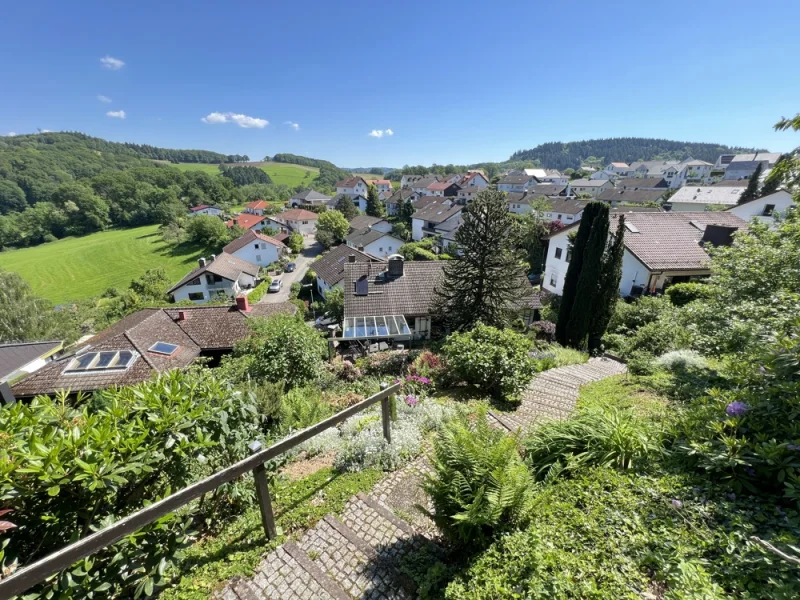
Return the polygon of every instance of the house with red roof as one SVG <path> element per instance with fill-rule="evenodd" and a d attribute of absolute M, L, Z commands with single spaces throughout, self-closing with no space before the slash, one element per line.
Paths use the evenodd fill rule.
<path fill-rule="evenodd" d="M 238 258 L 260 266 L 265 267 L 279 260 L 281 256 L 286 255 L 289 251 L 288 247 L 281 241 L 275 238 L 253 230 L 250 230 L 239 238 L 231 242 L 223 248 L 223 253 L 229 254 Z"/>
<path fill-rule="evenodd" d="M 272 215 L 272 219 L 286 227 L 293 232 L 305 235 L 314 235 L 316 232 L 316 225 L 318 218 L 318 214 L 305 209 L 295 208 Z"/>
<path fill-rule="evenodd" d="M 263 200 L 256 200 L 246 205 L 243 212 L 248 214 L 257 215 L 264 215 L 265 211 L 270 208 L 269 204 Z"/>
<path fill-rule="evenodd" d="M 367 183 L 374 185 L 379 193 L 381 192 L 388 193 L 392 193 L 392 184 L 390 180 L 382 179 L 376 180 L 371 180 Z"/>
<path fill-rule="evenodd" d="M 222 209 L 216 206 L 203 204 L 196 206 L 189 209 L 189 216 L 191 217 L 199 215 L 214 216 L 222 216 L 223 212 Z"/>
<path fill-rule="evenodd" d="M 224 223 L 229 227 L 238 226 L 246 230 L 251 230 L 260 231 L 266 227 L 278 228 L 278 224 L 275 223 L 268 217 L 256 214 L 253 214 L 242 212 Z"/>
<path fill-rule="evenodd" d="M 337 195 L 360 196 L 366 197 L 368 190 L 368 183 L 361 177 L 351 177 L 351 178 L 337 182 L 335 187 L 336 189 Z"/>

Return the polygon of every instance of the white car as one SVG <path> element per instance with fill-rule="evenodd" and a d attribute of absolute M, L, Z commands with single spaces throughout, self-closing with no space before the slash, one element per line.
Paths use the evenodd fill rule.
<path fill-rule="evenodd" d="M 276 293 L 280 291 L 282 287 L 282 280 L 278 279 L 274 279 L 270 284 L 268 289 L 268 293 Z"/>

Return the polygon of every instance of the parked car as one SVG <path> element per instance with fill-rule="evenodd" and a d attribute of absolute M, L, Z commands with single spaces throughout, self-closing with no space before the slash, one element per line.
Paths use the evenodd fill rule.
<path fill-rule="evenodd" d="M 292 263 L 288 263 L 285 268 L 285 272 L 289 273 L 294 272 L 296 268 L 296 265 L 293 261 Z"/>
<path fill-rule="evenodd" d="M 282 287 L 282 280 L 278 279 L 274 279 L 271 283 L 268 289 L 268 293 L 276 293 L 280 291 Z"/>

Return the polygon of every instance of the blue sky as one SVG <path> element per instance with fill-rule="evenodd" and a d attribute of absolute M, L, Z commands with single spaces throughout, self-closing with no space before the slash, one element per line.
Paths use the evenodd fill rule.
<path fill-rule="evenodd" d="M 32 132 L 36 129 L 76 130 L 112 140 L 247 154 L 254 160 L 282 151 L 327 159 L 346 167 L 505 160 L 513 151 L 546 142 L 621 136 L 642 136 L 762 147 L 781 152 L 800 144 L 800 135 L 771 131 L 778 118 L 800 112 L 800 78 L 798 72 L 800 5 L 796 0 L 776 0 L 759 5 L 741 0 L 604 1 L 420 2 L 263 2 L 255 3 L 54 1 L 5 3 L 0 51 L 0 134 Z M 106 115 L 124 111 L 125 119 Z"/>

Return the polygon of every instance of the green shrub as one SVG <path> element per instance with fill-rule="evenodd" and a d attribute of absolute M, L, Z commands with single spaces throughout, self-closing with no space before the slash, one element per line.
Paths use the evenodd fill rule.
<path fill-rule="evenodd" d="M 623 355 L 629 356 L 637 352 L 643 352 L 655 357 L 660 356 L 670 351 L 690 347 L 692 340 L 690 334 L 685 329 L 678 327 L 674 321 L 666 319 L 650 322 L 640 327 L 633 335 L 629 335 L 623 347 Z"/>
<path fill-rule="evenodd" d="M 86 535 L 249 455 L 247 443 L 262 436 L 257 408 L 248 395 L 239 394 L 206 371 L 183 372 L 175 369 L 136 386 L 99 392 L 91 402 L 68 403 L 65 398 L 37 397 L 29 403 L 20 402 L 0 409 L 0 494 L 5 508 L 11 508 L 15 529 L 5 550 L 7 563 L 17 557 L 24 566 Z M 182 549 L 191 541 L 193 530 L 210 522 L 217 524 L 253 499 L 252 483 L 239 482 L 221 487 L 201 504 L 195 504 L 162 518 L 33 589 L 34 597 L 81 598 L 133 597 L 138 594 L 150 595 L 164 585 L 174 564 L 180 561 Z"/>
<path fill-rule="evenodd" d="M 304 387 L 290 389 L 283 398 L 280 410 L 280 422 L 282 431 L 288 431 L 302 429 L 315 424 L 331 415 L 333 411 L 331 407 L 323 401 L 321 391 L 312 387 Z"/>
<path fill-rule="evenodd" d="M 679 371 L 700 370 L 709 367 L 707 362 L 698 352 L 691 350 L 676 350 L 665 353 L 656 360 L 657 365 L 669 371 Z"/>
<path fill-rule="evenodd" d="M 662 452 L 662 432 L 655 422 L 636 417 L 632 411 L 593 407 L 579 412 L 567 420 L 548 422 L 538 427 L 525 443 L 527 463 L 537 478 L 544 478 L 562 471 L 570 472 L 579 471 L 588 466 L 605 466 L 623 469 L 632 469 L 646 465 L 655 456 Z"/>
<path fill-rule="evenodd" d="M 636 331 L 646 325 L 654 322 L 664 315 L 673 313 L 674 309 L 668 300 L 662 296 L 643 296 L 632 302 L 617 301 L 611 320 L 607 329 L 608 333 L 628 334 Z"/>
<path fill-rule="evenodd" d="M 262 280 L 247 296 L 249 304 L 253 305 L 259 302 L 268 291 L 269 286 L 272 282 L 272 278 L 266 275 Z"/>
<path fill-rule="evenodd" d="M 510 529 L 524 522 L 532 481 L 517 450 L 517 439 L 490 427 L 485 412 L 479 414 L 473 426 L 465 417 L 453 419 L 446 424 L 435 441 L 432 459 L 433 472 L 426 476 L 423 487 L 431 499 L 435 512 L 431 516 L 446 535 L 456 543 L 465 545 L 485 543 L 500 531 Z"/>
<path fill-rule="evenodd" d="M 565 347 L 558 344 L 552 344 L 547 350 L 553 353 L 555 367 L 559 367 L 577 364 L 582 364 L 587 362 L 589 358 L 588 353 L 571 348 Z"/>
<path fill-rule="evenodd" d="M 293 282 L 290 287 L 290 297 L 293 298 L 297 298 L 299 295 L 302 289 L 302 284 L 299 282 Z"/>
<path fill-rule="evenodd" d="M 519 394 L 528 383 L 537 370 L 536 361 L 528 355 L 534 348 L 533 343 L 524 336 L 509 330 L 502 330 L 479 323 L 470 332 L 450 334 L 441 350 L 448 367 L 454 376 L 496 398 L 513 401 L 518 400 Z"/>
<path fill-rule="evenodd" d="M 713 294 L 713 288 L 703 283 L 692 282 L 676 283 L 669 287 L 665 293 L 673 305 L 678 307 L 683 306 L 693 301 L 701 299 L 709 299 Z"/>

